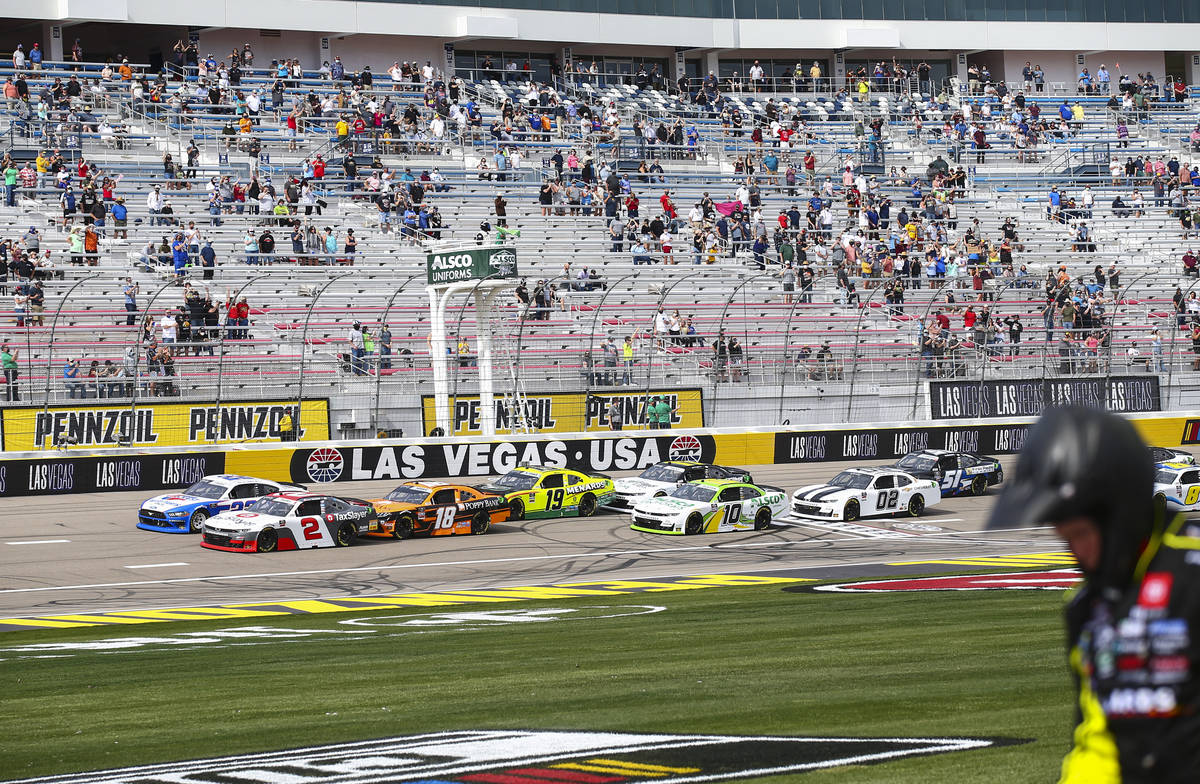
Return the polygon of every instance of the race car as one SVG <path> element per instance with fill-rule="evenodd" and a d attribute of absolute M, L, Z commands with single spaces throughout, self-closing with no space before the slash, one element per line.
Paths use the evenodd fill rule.
<path fill-rule="evenodd" d="M 156 496 L 144 502 L 139 510 L 137 527 L 145 530 L 176 533 L 199 533 L 205 521 L 211 517 L 222 512 L 240 510 L 262 497 L 286 489 L 305 489 L 299 485 L 236 475 L 222 474 L 206 476 L 183 491 Z"/>
<path fill-rule="evenodd" d="M 988 456 L 934 449 L 927 449 L 908 453 L 892 466 L 918 479 L 932 479 L 938 482 L 943 496 L 951 496 L 963 494 L 982 495 L 988 487 L 1003 482 L 1003 470 L 998 460 Z"/>
<path fill-rule="evenodd" d="M 773 519 L 787 512 L 787 494 L 782 488 L 728 479 L 705 479 L 680 485 L 668 495 L 641 499 L 633 508 L 631 528 L 641 532 L 680 535 L 766 529 Z"/>
<path fill-rule="evenodd" d="M 590 475 L 568 469 L 548 468 L 523 464 L 490 484 L 479 487 L 482 492 L 504 496 L 510 506 L 510 520 L 558 517 L 574 513 L 581 517 L 592 516 L 598 507 L 609 503 L 615 493 L 613 481 L 605 475 Z"/>
<path fill-rule="evenodd" d="M 1191 465 L 1195 464 L 1196 460 L 1194 455 L 1187 451 L 1176 448 L 1159 447 L 1151 446 L 1149 449 L 1152 459 L 1156 463 L 1171 463 Z"/>
<path fill-rule="evenodd" d="M 1154 484 L 1154 497 L 1156 502 L 1164 503 L 1168 511 L 1193 511 L 1200 507 L 1200 467 L 1190 463 L 1174 462 L 1156 464 Z"/>
<path fill-rule="evenodd" d="M 406 539 L 416 535 L 484 534 L 492 524 L 506 521 L 510 515 L 509 502 L 502 496 L 485 493 L 473 487 L 429 481 L 409 481 L 401 484 L 383 498 L 368 500 L 380 516 L 380 528 L 368 535 Z"/>
<path fill-rule="evenodd" d="M 937 481 L 917 478 L 910 474 L 891 467 L 865 467 L 843 470 L 828 483 L 802 487 L 793 494 L 791 511 L 794 516 L 829 520 L 852 521 L 864 516 L 904 513 L 917 517 L 928 507 L 940 502 L 942 495 Z"/>
<path fill-rule="evenodd" d="M 379 515 L 369 503 L 361 500 L 297 491 L 274 493 L 260 499 L 241 511 L 223 512 L 204 522 L 202 544 L 205 548 L 241 552 L 267 552 L 351 545 L 359 535 L 379 530 Z"/>
<path fill-rule="evenodd" d="M 703 479 L 734 479 L 749 483 L 753 482 L 751 475 L 743 469 L 719 466 L 691 461 L 662 461 L 648 467 L 637 477 L 615 479 L 615 495 L 606 507 L 618 511 L 630 511 L 639 501 L 648 498 L 666 495 L 677 485 Z"/>

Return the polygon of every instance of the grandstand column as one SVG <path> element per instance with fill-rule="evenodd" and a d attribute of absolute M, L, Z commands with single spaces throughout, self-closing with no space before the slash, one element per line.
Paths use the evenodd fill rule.
<path fill-rule="evenodd" d="M 482 435 L 490 436 L 495 434 L 496 423 L 495 419 L 492 335 L 489 327 L 493 302 L 501 292 L 501 288 L 490 287 L 475 293 L 476 309 L 476 321 L 480 326 L 478 333 L 480 426 Z"/>
<path fill-rule="evenodd" d="M 431 286 L 427 289 L 430 300 L 430 343 L 429 352 L 434 384 L 434 416 L 436 425 L 447 435 L 452 434 L 449 410 L 449 386 L 446 356 L 445 310 L 450 297 L 450 291 Z"/>
<path fill-rule="evenodd" d="M 59 24 L 47 23 L 42 23 L 42 38 L 43 44 L 46 48 L 46 58 L 51 61 L 64 61 L 64 48 L 63 44 L 64 30 L 64 26 Z"/>
<path fill-rule="evenodd" d="M 1188 54 L 1185 59 L 1186 82 L 1190 85 L 1194 85 L 1200 83 L 1200 53 L 1193 52 Z"/>

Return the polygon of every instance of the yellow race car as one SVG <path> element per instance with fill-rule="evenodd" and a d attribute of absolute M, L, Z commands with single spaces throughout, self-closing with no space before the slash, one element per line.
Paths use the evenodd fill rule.
<path fill-rule="evenodd" d="M 615 485 L 609 477 L 602 475 L 591 475 L 568 469 L 552 468 L 523 464 L 489 484 L 478 487 L 481 491 L 504 496 L 508 500 L 511 520 L 559 517 L 575 514 L 581 517 L 592 516 L 599 506 L 608 504 L 615 494 Z"/>

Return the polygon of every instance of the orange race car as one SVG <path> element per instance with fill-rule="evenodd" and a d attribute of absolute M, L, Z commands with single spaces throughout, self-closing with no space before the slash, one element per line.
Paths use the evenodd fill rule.
<path fill-rule="evenodd" d="M 405 539 L 417 535 L 483 534 L 487 532 L 491 524 L 508 521 L 510 513 L 508 501 L 502 496 L 486 493 L 474 487 L 430 481 L 411 481 L 403 483 L 383 498 L 369 501 L 379 515 L 381 527 L 368 535 Z"/>

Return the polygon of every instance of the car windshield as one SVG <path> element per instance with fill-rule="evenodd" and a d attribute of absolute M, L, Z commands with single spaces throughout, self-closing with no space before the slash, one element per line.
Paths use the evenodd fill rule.
<path fill-rule="evenodd" d="M 281 517 L 285 517 L 290 513 L 293 502 L 280 499 L 264 498 L 257 501 L 246 509 L 250 511 L 267 515 Z"/>
<path fill-rule="evenodd" d="M 535 474 L 519 471 L 514 471 L 500 477 L 495 483 L 496 486 L 512 490 L 527 490 L 532 488 L 536 482 L 538 478 Z"/>
<path fill-rule="evenodd" d="M 1179 476 L 1178 472 L 1163 470 L 1156 471 L 1155 482 L 1157 484 L 1172 484 L 1176 482 Z"/>
<path fill-rule="evenodd" d="M 921 454 L 908 454 L 898 462 L 899 467 L 920 471 L 926 471 L 935 468 L 937 463 L 936 459 L 932 456 Z"/>
<path fill-rule="evenodd" d="M 656 464 L 649 467 L 640 474 L 639 478 L 651 481 L 674 483 L 681 480 L 685 469 L 680 466 L 668 464 Z"/>
<path fill-rule="evenodd" d="M 214 482 L 207 480 L 202 480 L 190 486 L 184 493 L 188 495 L 208 499 L 220 499 L 225 492 L 227 488 Z"/>
<path fill-rule="evenodd" d="M 427 490 L 406 486 L 399 486 L 385 496 L 386 500 L 404 503 L 418 504 L 424 501 L 427 495 Z"/>
<path fill-rule="evenodd" d="M 835 476 L 829 483 L 830 485 L 850 489 L 866 489 L 869 485 L 872 479 L 871 475 L 854 472 L 844 471 Z"/>
<path fill-rule="evenodd" d="M 700 502 L 707 502 L 713 499 L 716 493 L 714 488 L 703 485 L 690 484 L 686 484 L 679 487 L 670 494 L 671 497 Z"/>

